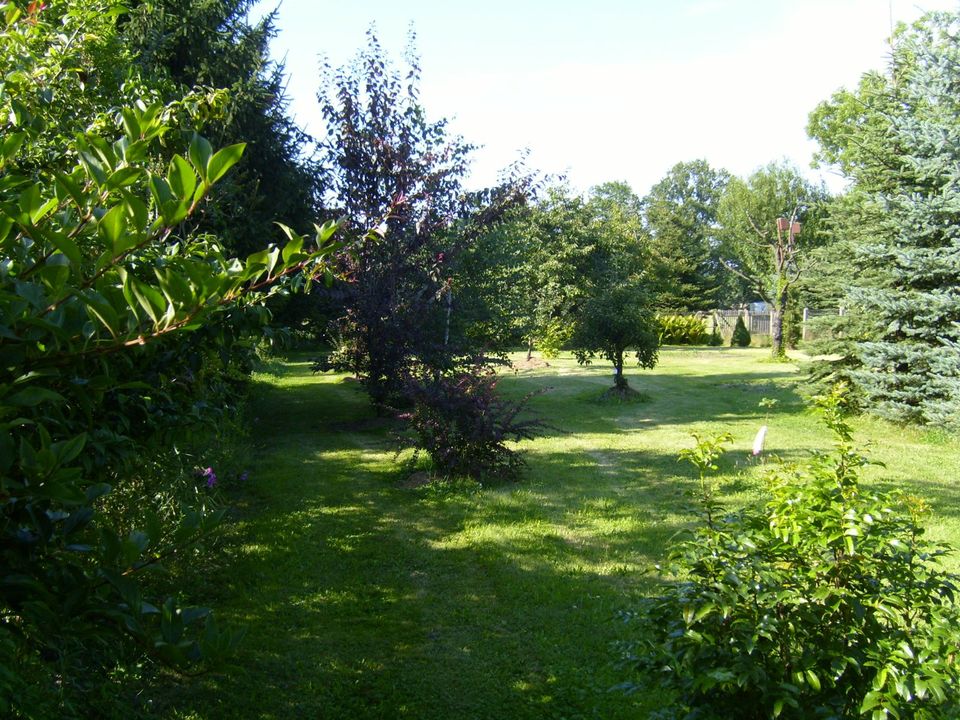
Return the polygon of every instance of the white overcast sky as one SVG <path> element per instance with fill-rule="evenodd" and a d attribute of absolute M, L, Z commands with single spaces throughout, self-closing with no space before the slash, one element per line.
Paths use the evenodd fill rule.
<path fill-rule="evenodd" d="M 528 165 L 545 173 L 564 173 L 580 191 L 609 180 L 625 180 L 642 196 L 677 162 L 701 158 L 743 176 L 767 162 L 785 157 L 807 170 L 815 146 L 805 135 L 808 112 L 838 88 L 853 86 L 864 71 L 885 67 L 891 22 L 915 20 L 924 10 L 959 10 L 957 0 L 505 0 L 429 2 L 425 0 L 363 0 L 323 3 L 312 0 L 281 0 L 273 55 L 286 63 L 293 116 L 308 131 L 319 135 L 324 130 L 317 103 L 319 57 L 324 56 L 335 66 L 346 63 L 364 43 L 366 30 L 373 22 L 388 53 L 400 63 L 411 24 L 422 66 L 421 99 L 430 119 L 450 118 L 452 129 L 480 148 L 475 154 L 470 186 L 492 184 L 498 171 L 529 149 Z M 823 175 L 830 188 L 839 189 L 843 183 L 828 173 Z M 259 13 L 277 6 L 276 0 L 262 0 Z"/>

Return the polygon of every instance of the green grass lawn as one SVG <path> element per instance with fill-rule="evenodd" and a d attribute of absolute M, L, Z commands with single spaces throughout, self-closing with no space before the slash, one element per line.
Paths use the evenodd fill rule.
<path fill-rule="evenodd" d="M 311 375 L 306 358 L 276 364 L 258 377 L 253 414 L 256 459 L 247 485 L 235 491 L 239 520 L 229 528 L 226 556 L 204 585 L 222 621 L 249 628 L 234 669 L 158 693 L 157 714 L 173 718 L 643 718 L 659 698 L 607 691 L 630 675 L 617 665 L 613 644 L 629 631 L 617 615 L 659 582 L 652 568 L 664 556 L 675 533 L 690 522 L 685 494 L 694 480 L 693 469 L 676 461 L 678 450 L 691 445 L 690 434 L 732 433 L 736 441 L 722 465 L 722 494 L 732 506 L 757 498 L 756 465 L 747 458 L 757 427 L 768 421 L 767 452 L 794 459 L 830 443 L 795 391 L 803 376 L 794 365 L 766 362 L 767 350 L 666 349 L 656 370 L 630 373 L 630 385 L 650 396 L 648 402 L 619 404 L 596 400 L 613 379 L 605 363 L 581 369 L 569 356 L 550 362 L 550 367 L 506 373 L 499 387 L 510 396 L 549 386 L 531 405 L 555 427 L 540 438 L 522 443 L 529 465 L 523 481 L 508 485 L 404 488 L 407 471 L 396 459 L 389 426 L 375 417 L 358 385 L 341 376 Z M 954 439 L 865 419 L 855 424 L 872 457 L 887 465 L 870 469 L 870 482 L 907 485 L 932 503 L 931 534 L 938 539 L 960 541 L 960 452 Z M 780 401 L 767 419 L 757 403 L 766 396 Z"/>

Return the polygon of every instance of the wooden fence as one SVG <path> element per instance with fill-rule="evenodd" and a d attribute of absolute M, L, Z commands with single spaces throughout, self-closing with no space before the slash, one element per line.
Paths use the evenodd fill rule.
<path fill-rule="evenodd" d="M 706 321 L 708 331 L 718 330 L 727 342 L 733 332 L 738 317 L 743 317 L 745 325 L 755 339 L 769 338 L 771 330 L 771 313 L 767 310 L 759 312 L 752 312 L 749 308 L 717 310 L 698 314 Z M 819 317 L 844 315 L 844 308 L 830 309 L 819 309 L 803 308 L 803 324 L 802 339 L 806 341 L 814 338 L 813 320 Z"/>

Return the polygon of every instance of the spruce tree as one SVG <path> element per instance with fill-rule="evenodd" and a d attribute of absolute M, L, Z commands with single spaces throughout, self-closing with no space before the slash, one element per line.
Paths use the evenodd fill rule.
<path fill-rule="evenodd" d="M 704 160 L 676 164 L 643 200 L 643 214 L 646 227 L 652 239 L 653 263 L 652 270 L 657 278 L 658 294 L 657 305 L 663 309 L 673 311 L 703 311 L 720 307 L 730 294 L 729 282 L 731 278 L 720 261 L 716 236 L 717 208 L 720 197 L 730 177 L 726 170 L 715 170 Z"/>
<path fill-rule="evenodd" d="M 883 218 L 879 242 L 860 247 L 860 258 L 882 273 L 882 280 L 869 287 L 854 287 L 849 296 L 872 326 L 872 337 L 857 344 L 856 355 L 863 366 L 852 375 L 859 384 L 866 406 L 879 415 L 895 420 L 957 427 L 960 423 L 960 175 L 960 51 L 955 39 L 960 23 L 956 14 L 931 14 L 902 36 L 894 54 L 894 95 L 897 109 L 891 118 L 886 151 L 891 160 L 879 189 L 867 195 L 864 202 Z"/>
<path fill-rule="evenodd" d="M 198 217 L 201 230 L 215 234 L 231 251 L 244 256 L 284 238 L 277 221 L 302 231 L 321 218 L 322 175 L 318 164 L 310 159 L 312 141 L 288 115 L 285 69 L 270 58 L 270 43 L 276 33 L 274 12 L 254 20 L 255 0 L 133 0 L 119 22 L 120 35 L 135 59 L 136 68 L 156 86 L 164 97 L 175 98 L 189 91 L 227 90 L 224 100 L 193 121 L 205 123 L 200 130 L 218 146 L 241 141 L 248 143 L 244 158 L 232 176 L 218 188 L 215 206 L 203 207 Z"/>

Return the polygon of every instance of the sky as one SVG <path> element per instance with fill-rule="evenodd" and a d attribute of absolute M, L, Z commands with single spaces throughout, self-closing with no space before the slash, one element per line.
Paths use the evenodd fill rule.
<path fill-rule="evenodd" d="M 960 10 L 959 0 L 489 0 L 478 1 L 377 0 L 324 3 L 310 0 L 261 0 L 257 14 L 278 8 L 272 54 L 286 65 L 291 114 L 310 134 L 321 135 L 324 127 L 316 99 L 321 58 L 336 67 L 347 63 L 365 43 L 366 30 L 374 23 L 381 43 L 400 67 L 411 26 L 422 68 L 421 101 L 430 120 L 448 118 L 451 130 L 477 146 L 468 187 L 492 185 L 499 172 L 528 151 L 527 166 L 547 174 L 564 175 L 578 192 L 605 181 L 624 180 L 642 197 L 676 163 L 700 158 L 743 177 L 772 161 L 786 158 L 836 192 L 844 182 L 833 170 L 809 168 L 816 144 L 805 135 L 808 113 L 840 87 L 853 87 L 863 72 L 885 68 L 892 23 L 913 21 L 925 10 Z"/>

